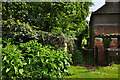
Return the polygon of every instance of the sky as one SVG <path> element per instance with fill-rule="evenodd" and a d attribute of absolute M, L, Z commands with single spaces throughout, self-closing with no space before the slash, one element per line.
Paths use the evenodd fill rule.
<path fill-rule="evenodd" d="M 105 0 L 92 0 L 92 2 L 93 2 L 95 6 L 90 7 L 90 11 L 94 11 L 93 12 L 100 8 L 101 7 L 105 4 Z M 87 16 L 87 20 L 90 21 L 90 19 L 91 13 L 88 18 Z"/>
<path fill-rule="evenodd" d="M 105 0 L 92 0 L 92 2 L 93 2 L 95 6 L 91 7 L 90 10 L 91 11 L 95 11 L 99 8 L 105 4 Z"/>

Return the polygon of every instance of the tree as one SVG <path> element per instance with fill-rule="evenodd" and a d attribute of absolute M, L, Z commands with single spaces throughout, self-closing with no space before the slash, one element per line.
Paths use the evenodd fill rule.
<path fill-rule="evenodd" d="M 62 32 L 67 35 L 71 38 L 73 39 L 77 38 L 79 39 L 82 32 L 86 30 L 88 26 L 87 26 L 86 22 L 86 18 L 89 14 L 89 6 L 93 5 L 92 4 L 92 2 L 45 2 L 47 3 L 39 2 L 32 2 L 34 3 L 26 2 L 13 2 L 15 3 L 10 2 L 6 2 L 4 3 L 3 4 L 2 10 L 3 16 L 2 14 L 3 20 L 7 20 L 11 18 L 15 18 L 15 20 L 21 20 L 19 21 L 28 23 L 27 22 L 32 26 L 34 26 L 33 28 L 37 30 L 40 30 L 48 32 L 60 33 Z"/>

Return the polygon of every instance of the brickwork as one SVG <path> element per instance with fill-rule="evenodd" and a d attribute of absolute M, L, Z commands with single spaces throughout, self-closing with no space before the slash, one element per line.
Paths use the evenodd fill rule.
<path fill-rule="evenodd" d="M 110 48 L 118 48 L 118 39 L 116 38 L 112 38 L 111 45 L 110 43 Z"/>
<path fill-rule="evenodd" d="M 104 44 L 103 44 L 103 41 L 102 38 L 95 38 L 95 44 L 98 47 L 98 64 L 105 64 L 107 56 L 104 49 Z M 112 40 L 110 44 L 110 48 L 118 48 L 118 39 L 117 38 L 111 38 Z M 96 51 L 94 51 L 94 57 L 96 59 Z M 94 47 L 95 48 L 95 47 Z M 95 50 L 96 50 L 96 49 Z"/>
<path fill-rule="evenodd" d="M 108 35 L 106 36 L 113 35 L 120 35 L 120 26 L 96 26 L 94 27 L 95 35 L 98 36 L 100 35 L 101 37 L 103 35 L 104 36 Z"/>
<path fill-rule="evenodd" d="M 105 60 L 105 52 L 104 52 L 104 45 L 102 41 L 102 38 L 95 38 L 95 44 L 98 47 L 98 64 L 100 64 L 103 63 L 104 60 Z M 95 51 L 95 53 L 94 53 L 95 56 L 94 58 L 96 58 L 96 51 Z M 96 49 L 95 49 L 96 50 Z"/>

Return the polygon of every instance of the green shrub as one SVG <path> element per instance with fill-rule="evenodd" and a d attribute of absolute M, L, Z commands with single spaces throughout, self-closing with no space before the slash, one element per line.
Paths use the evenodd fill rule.
<path fill-rule="evenodd" d="M 70 62 L 72 62 L 72 61 L 70 57 L 72 56 L 68 54 L 68 53 L 62 50 L 55 50 L 53 47 L 49 46 L 42 46 L 42 44 L 37 42 L 38 41 L 30 41 L 26 43 L 20 43 L 20 45 L 18 46 L 8 43 L 7 44 L 4 48 L 3 46 L 2 55 L 2 79 L 7 79 L 5 80 L 12 79 L 18 79 L 16 78 L 23 79 L 27 79 L 27 78 L 31 79 L 48 78 L 60 78 L 65 74 L 68 72 L 68 67 L 70 67 Z"/>
<path fill-rule="evenodd" d="M 70 65 L 71 59 L 69 55 L 68 57 L 68 53 L 63 51 L 64 50 L 54 50 L 54 48 L 50 46 L 44 46 L 44 47 L 39 43 L 36 41 L 31 41 L 29 42 L 20 44 L 20 49 L 24 52 L 22 52 L 28 65 L 24 67 L 25 71 L 25 74 L 27 74 L 23 77 L 28 78 L 34 78 L 32 79 L 37 78 L 60 78 L 65 74 L 63 73 L 67 73 L 67 68 L 71 66 Z"/>
<path fill-rule="evenodd" d="M 6 40 L 10 38 L 14 39 L 10 42 L 13 44 L 13 43 L 18 44 L 21 42 L 23 43 L 24 41 L 24 43 L 29 41 L 30 40 L 36 39 L 37 34 L 35 30 L 32 29 L 32 25 L 31 27 L 28 23 L 22 23 L 18 20 L 15 21 L 14 19 L 8 19 L 7 21 L 3 21 L 2 26 L 2 34 L 3 40 Z"/>
<path fill-rule="evenodd" d="M 84 60 L 83 56 L 82 51 L 76 50 L 76 51 L 73 55 L 73 60 L 72 58 L 74 65 L 79 64 L 84 64 Z"/>
<path fill-rule="evenodd" d="M 76 50 L 76 52 L 74 53 L 72 58 L 74 65 L 80 64 L 81 65 L 91 65 L 92 66 L 94 62 L 93 61 L 93 51 L 84 50 L 80 51 L 81 50 Z"/>
<path fill-rule="evenodd" d="M 23 74 L 23 70 L 24 72 L 23 67 L 25 65 L 26 65 L 23 55 L 21 53 L 22 51 L 18 49 L 18 46 L 12 45 L 9 43 L 8 43 L 5 48 L 2 48 L 2 79 L 5 80 L 10 80 L 18 78 L 22 78 Z"/>
<path fill-rule="evenodd" d="M 2 26 L 2 34 L 3 40 L 7 41 L 13 43 L 11 44 L 19 45 L 21 43 L 25 43 L 30 41 L 31 40 L 37 40 L 44 45 L 49 45 L 53 46 L 57 48 L 63 47 L 64 45 L 64 43 L 69 43 L 71 42 L 71 38 L 68 38 L 68 36 L 62 33 L 55 33 L 47 32 L 39 30 L 35 30 L 34 27 L 36 26 L 31 26 L 27 23 L 21 23 L 19 20 L 9 19 L 5 21 L 3 21 Z M 3 44 L 5 45 L 4 42 Z M 8 40 L 9 38 L 9 41 Z"/>

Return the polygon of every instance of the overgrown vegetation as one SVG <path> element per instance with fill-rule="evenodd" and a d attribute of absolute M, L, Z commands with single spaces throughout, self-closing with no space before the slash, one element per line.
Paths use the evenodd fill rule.
<path fill-rule="evenodd" d="M 21 52 L 23 51 L 19 50 L 18 51 L 18 46 L 13 45 L 12 46 L 9 42 L 5 48 L 2 48 L 2 79 L 13 79 L 20 78 L 23 74 L 23 70 L 24 72 L 23 67 L 23 66 L 27 64 L 28 63 L 25 63 L 24 57 L 23 57 Z"/>
<path fill-rule="evenodd" d="M 78 50 L 76 50 L 76 51 L 73 55 L 73 61 L 74 65 L 79 64 L 84 64 L 83 52 Z"/>
<path fill-rule="evenodd" d="M 26 43 L 21 43 L 20 46 L 15 45 L 8 43 L 7 44 L 3 49 L 2 52 L 2 61 L 3 59 L 2 66 L 2 79 L 26 79 L 24 78 L 32 79 L 49 78 L 60 78 L 65 74 L 68 72 L 68 67 L 70 67 L 70 63 L 72 62 L 71 55 L 70 55 L 66 52 L 62 50 L 55 50 L 54 47 L 48 46 L 44 46 L 36 41 L 30 41 Z"/>
<path fill-rule="evenodd" d="M 37 40 L 44 45 L 48 45 L 48 44 L 53 46 L 57 45 L 56 44 L 53 44 L 56 42 L 58 46 L 60 44 L 64 44 L 66 41 L 66 43 L 70 43 L 70 41 L 71 41 L 69 37 L 68 37 L 64 34 L 63 33 L 59 34 L 47 32 L 39 30 L 37 30 L 33 29 L 33 26 L 31 26 L 27 23 L 21 23 L 19 20 L 15 21 L 15 19 L 9 19 L 6 21 L 7 20 L 3 21 L 2 28 L 3 32 L 2 33 L 3 37 L 4 35 L 3 40 L 5 40 L 11 38 L 12 40 L 11 39 L 12 44 L 16 44 L 23 43 L 27 42 L 31 40 L 35 40 L 33 39 Z"/>
<path fill-rule="evenodd" d="M 89 65 L 93 64 L 93 59 L 92 51 L 80 50 L 82 47 L 85 49 L 84 45 L 88 46 L 89 43 L 86 41 L 89 39 L 88 32 L 88 22 L 86 18 L 89 14 L 89 6 L 93 5 L 92 2 L 50 2 L 52 3 L 46 2 L 47 3 L 39 2 L 32 2 L 34 3 L 26 2 L 6 2 L 2 3 L 2 16 L 3 20 L 2 29 L 2 37 L 3 35 L 2 43 L 3 41 L 2 48 L 2 79 L 8 80 L 27 79 L 42 79 L 49 78 L 47 79 L 60 78 L 98 78 L 98 76 L 104 78 L 117 78 L 118 74 L 117 67 L 117 65 L 112 65 L 111 67 L 105 68 L 99 67 L 93 71 L 91 71 L 91 72 L 84 67 L 78 67 L 71 66 L 70 68 L 70 63 L 74 65 L 80 64 L 85 65 Z M 64 51 L 63 47 L 65 47 L 65 42 L 67 45 L 68 51 Z M 106 42 L 111 43 L 106 40 L 105 45 L 108 43 Z M 72 52 L 73 56 L 71 54 Z"/>
<path fill-rule="evenodd" d="M 31 27 L 28 23 L 21 23 L 19 20 L 15 21 L 15 19 L 8 19 L 7 21 L 3 21 L 2 26 L 2 30 L 3 40 L 8 40 L 9 38 L 13 39 L 11 41 L 12 44 L 15 44 L 24 43 L 34 39 L 37 39 L 37 31 L 32 29 L 32 25 Z"/>
<path fill-rule="evenodd" d="M 14 2 L 16 3 L 9 2 L 5 2 L 3 3 L 2 4 L 2 11 L 3 15 L 2 16 L 4 21 L 11 19 L 11 18 L 15 18 L 16 22 L 18 20 L 21 22 L 29 23 L 32 28 L 33 28 L 39 31 L 39 30 L 47 32 L 58 33 L 63 33 L 73 40 L 75 40 L 77 39 L 76 43 L 78 44 L 81 43 L 81 42 L 83 38 L 87 33 L 88 27 L 86 18 L 89 14 L 89 6 L 92 6 L 92 2 L 45 2 L 47 3 L 39 2 L 40 3 L 36 2 L 32 3 L 28 2 Z M 81 45 L 76 45 L 79 47 L 82 45 L 80 44 Z"/>
<path fill-rule="evenodd" d="M 71 56 L 71 52 L 72 54 L 76 53 L 75 54 L 79 53 L 78 56 L 73 56 L 74 59 L 81 55 L 81 51 L 75 51 L 82 46 L 81 45 L 82 39 L 88 35 L 89 34 L 84 32 L 88 31 L 88 27 L 86 18 L 89 14 L 89 8 L 92 4 L 92 2 L 50 2 L 52 3 L 46 2 L 47 3 L 40 2 L 36 2 L 32 3 L 28 2 L 4 2 L 2 5 L 2 18 L 3 16 L 2 33 L 3 41 L 2 48 L 3 46 L 2 55 L 2 79 L 23 79 L 27 78 L 31 79 L 40 78 L 59 78 L 63 77 L 63 75 L 68 73 L 67 69 L 70 67 L 70 63 L 72 62 Z M 65 52 L 62 48 L 66 45 L 63 43 L 67 43 L 68 48 L 68 52 Z M 75 63 L 81 63 L 82 61 L 82 56 L 77 59 L 80 60 L 81 58 L 81 61 Z"/>
<path fill-rule="evenodd" d="M 79 51 L 81 50 L 76 50 L 76 51 L 72 56 L 73 64 L 76 65 L 86 65 L 93 66 L 94 63 L 93 58 L 93 51 L 91 50 L 92 51 L 84 50 Z"/>

